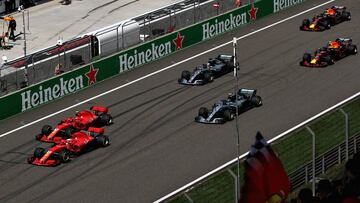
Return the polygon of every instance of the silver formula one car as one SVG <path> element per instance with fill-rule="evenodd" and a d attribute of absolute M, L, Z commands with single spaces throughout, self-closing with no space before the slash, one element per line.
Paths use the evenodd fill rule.
<path fill-rule="evenodd" d="M 247 89 L 243 88 L 238 90 L 237 95 L 233 94 L 229 94 L 227 100 L 222 100 L 214 104 L 210 112 L 206 107 L 202 107 L 199 109 L 198 116 L 194 118 L 196 122 L 210 124 L 222 124 L 226 122 L 226 121 L 230 121 L 234 119 L 236 115 L 236 109 L 238 109 L 238 112 L 241 113 L 246 111 L 254 107 L 258 107 L 262 105 L 262 100 L 260 96 L 256 95 L 256 90 L 252 89 Z"/>
<path fill-rule="evenodd" d="M 192 73 L 186 70 L 182 72 L 181 76 L 178 80 L 179 83 L 185 85 L 203 85 L 207 83 L 211 82 L 216 78 L 228 73 L 232 71 L 234 67 L 233 64 L 234 57 L 230 55 L 220 55 L 213 59 L 209 59 L 208 63 L 198 66 L 194 69 Z"/>

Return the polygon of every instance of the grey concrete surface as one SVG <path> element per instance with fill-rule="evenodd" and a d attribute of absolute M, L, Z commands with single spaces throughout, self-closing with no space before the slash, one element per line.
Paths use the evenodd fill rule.
<path fill-rule="evenodd" d="M 220 53 L 232 53 L 232 46 L 227 46 L 107 95 L 14 133 L 0 139 L 0 202 L 151 202 L 182 186 L 235 157 L 236 153 L 235 123 L 231 122 L 221 125 L 203 125 L 192 122 L 200 106 L 210 106 L 216 101 L 225 97 L 229 91 L 233 91 L 233 78 L 231 74 L 224 76 L 205 86 L 199 87 L 185 87 L 177 84 L 177 79 L 183 69 L 191 69 L 195 66 Z M 241 142 L 241 152 L 247 151 L 254 138 L 255 133 L 258 129 L 269 139 L 359 91 L 360 55 L 350 56 L 326 68 L 311 69 L 298 66 L 303 53 L 324 45 L 327 41 L 339 37 L 352 37 L 356 45 L 360 40 L 360 3 L 350 0 L 345 0 L 340 2 L 349 8 L 353 15 L 352 21 L 340 24 L 325 32 L 319 33 L 299 32 L 299 25 L 304 17 L 311 17 L 325 8 L 320 8 L 239 41 L 240 76 L 239 87 L 258 88 L 258 94 L 262 96 L 264 105 L 243 114 L 239 117 Z M 108 106 L 114 117 L 115 124 L 105 129 L 110 138 L 112 144 L 107 148 L 99 149 L 74 159 L 69 163 L 53 168 L 35 167 L 26 163 L 26 159 L 33 151 L 36 146 L 50 146 L 35 141 L 34 137 L 45 123 L 55 124 L 62 118 L 73 115 L 75 110 L 85 109 L 95 104 Z M 228 41 L 234 36 L 241 36 L 309 8 L 325 0 L 314 0 L 280 13 L 260 20 L 244 28 L 195 46 L 163 59 L 103 82 L 79 93 L 4 121 L 0 123 L 0 134 L 88 98 L 184 59 Z"/>
<path fill-rule="evenodd" d="M 79 35 L 84 34 L 121 21 L 156 9 L 177 2 L 176 0 L 156 0 L 156 2 L 149 0 L 106 0 L 102 1 L 96 0 L 73 0 L 71 5 L 61 5 L 59 0 L 55 0 L 27 9 L 29 12 L 29 31 L 27 29 L 27 54 L 31 52 L 55 45 L 58 39 L 69 40 Z M 14 43 L 14 47 L 10 50 L 0 50 L 0 56 L 6 55 L 9 60 L 23 55 L 23 36 L 19 36 L 19 39 Z M 23 30 L 23 24 L 22 13 L 15 13 L 13 15 L 17 22 L 17 27 L 16 34 Z M 26 24 L 26 29 L 28 25 L 27 18 L 27 12 L 25 12 Z M 0 30 L 2 34 L 3 27 L 1 26 Z"/>

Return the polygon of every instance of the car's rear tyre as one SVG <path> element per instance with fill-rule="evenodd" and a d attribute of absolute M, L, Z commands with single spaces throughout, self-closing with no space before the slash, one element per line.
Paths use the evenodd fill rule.
<path fill-rule="evenodd" d="M 347 53 L 350 54 L 354 54 L 352 55 L 357 54 L 357 46 L 355 45 L 349 45 L 347 49 Z"/>
<path fill-rule="evenodd" d="M 343 20 L 350 21 L 351 20 L 351 16 L 350 12 L 343 12 L 342 15 Z"/>
<path fill-rule="evenodd" d="M 191 73 L 189 71 L 185 70 L 183 72 L 182 70 L 181 78 L 188 80 L 190 79 L 191 75 Z"/>
<path fill-rule="evenodd" d="M 47 135 L 51 134 L 51 133 L 53 130 L 51 126 L 49 125 L 44 125 L 42 128 L 41 132 L 43 135 Z"/>
<path fill-rule="evenodd" d="M 213 80 L 213 75 L 209 72 L 205 72 L 204 74 L 204 78 L 206 82 L 212 82 Z"/>
<path fill-rule="evenodd" d="M 311 54 L 307 53 L 306 52 L 303 56 L 303 61 L 305 61 L 309 63 L 311 62 Z"/>
<path fill-rule="evenodd" d="M 100 116 L 100 120 L 101 120 L 100 122 L 104 125 L 108 125 L 112 124 L 113 120 L 112 116 L 108 114 L 103 114 L 101 115 Z"/>
<path fill-rule="evenodd" d="M 106 147 L 110 145 L 110 142 L 108 136 L 102 135 L 101 136 L 97 136 L 96 139 L 98 145 L 102 147 Z"/>
<path fill-rule="evenodd" d="M 233 113 L 230 109 L 226 110 L 224 112 L 224 118 L 228 121 L 230 121 L 234 119 L 235 117 L 234 111 Z"/>
<path fill-rule="evenodd" d="M 207 118 L 209 113 L 209 110 L 205 107 L 201 107 L 199 110 L 198 115 L 204 118 Z"/>
<path fill-rule="evenodd" d="M 67 150 L 63 150 L 58 153 L 59 158 L 62 163 L 65 163 L 70 161 L 70 154 Z"/>
<path fill-rule="evenodd" d="M 255 96 L 251 98 L 251 101 L 253 105 L 257 107 L 262 105 L 262 98 L 259 96 Z"/>
<path fill-rule="evenodd" d="M 39 159 L 44 156 L 45 152 L 45 149 L 40 147 L 39 147 L 35 149 L 34 152 L 34 156 L 35 158 L 39 158 Z"/>

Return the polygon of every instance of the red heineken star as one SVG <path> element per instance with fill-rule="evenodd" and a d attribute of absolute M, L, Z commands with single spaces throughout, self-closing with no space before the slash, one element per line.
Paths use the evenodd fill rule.
<path fill-rule="evenodd" d="M 255 8 L 253 3 L 251 8 L 248 12 L 250 16 L 251 21 L 252 20 L 256 20 L 258 8 Z"/>
<path fill-rule="evenodd" d="M 182 43 L 184 39 L 185 36 L 181 36 L 179 31 L 177 34 L 177 36 L 173 41 L 175 45 L 177 50 L 180 49 L 182 49 Z"/>
<path fill-rule="evenodd" d="M 94 69 L 93 65 L 91 65 L 90 68 L 89 72 L 85 74 L 88 79 L 89 79 L 88 81 L 88 85 L 95 84 L 96 82 L 96 76 L 98 72 L 98 69 Z"/>

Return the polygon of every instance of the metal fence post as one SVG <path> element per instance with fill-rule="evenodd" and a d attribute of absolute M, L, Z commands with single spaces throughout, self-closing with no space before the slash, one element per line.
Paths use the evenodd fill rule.
<path fill-rule="evenodd" d="M 316 144 L 315 146 L 316 143 L 315 134 L 307 124 L 306 126 L 305 126 L 308 131 L 309 131 L 312 136 L 312 190 L 314 197 L 315 195 L 315 173 L 316 175 L 315 167 L 316 151 L 315 152 L 316 148 Z"/>
<path fill-rule="evenodd" d="M 185 192 L 184 195 L 186 198 L 190 203 L 194 203 L 194 202 L 189 195 Z"/>
<path fill-rule="evenodd" d="M 345 160 L 347 161 L 349 157 L 349 145 L 348 147 L 349 139 L 349 128 L 348 115 L 342 108 L 338 110 L 344 115 L 345 119 L 345 155 L 346 153 Z"/>
<path fill-rule="evenodd" d="M 228 171 L 234 179 L 235 193 L 235 203 L 239 202 L 238 201 L 238 191 L 239 193 L 238 186 L 238 177 L 229 167 Z"/>

